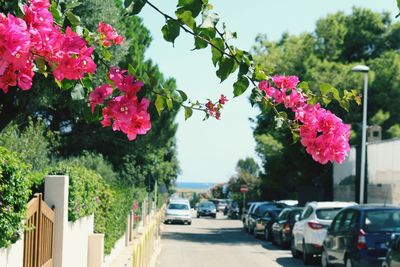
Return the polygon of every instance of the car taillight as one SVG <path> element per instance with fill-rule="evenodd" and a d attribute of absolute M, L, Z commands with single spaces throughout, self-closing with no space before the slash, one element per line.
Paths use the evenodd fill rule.
<path fill-rule="evenodd" d="M 322 224 L 315 222 L 310 221 L 309 223 L 308 221 L 308 225 L 311 229 L 316 230 L 322 229 L 324 226 Z"/>
<path fill-rule="evenodd" d="M 283 229 L 283 230 L 285 234 L 289 234 L 290 232 L 290 225 L 287 223 L 285 223 Z"/>
<path fill-rule="evenodd" d="M 366 238 L 364 230 L 360 229 L 358 236 L 357 243 L 357 248 L 360 250 L 366 249 L 368 248 L 366 242 Z"/>

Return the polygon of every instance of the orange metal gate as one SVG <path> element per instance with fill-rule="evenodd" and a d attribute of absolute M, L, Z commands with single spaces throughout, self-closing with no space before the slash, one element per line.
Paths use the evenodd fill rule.
<path fill-rule="evenodd" d="M 42 199 L 42 194 L 35 194 L 35 196 L 28 204 L 28 211 L 26 224 L 26 228 L 24 234 L 24 263 L 23 267 L 53 267 L 53 233 L 55 213 Z"/>

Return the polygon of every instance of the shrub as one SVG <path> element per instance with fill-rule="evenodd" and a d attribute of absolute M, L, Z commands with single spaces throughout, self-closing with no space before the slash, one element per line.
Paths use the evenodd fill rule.
<path fill-rule="evenodd" d="M 129 213 L 132 208 L 133 201 L 136 200 L 140 203 L 143 201 L 145 194 L 145 189 L 135 189 L 131 187 L 124 186 L 120 184 L 114 183 L 111 187 L 112 195 L 112 199 L 109 205 L 105 218 L 105 232 L 104 230 L 105 238 L 105 254 L 109 254 L 115 243 L 124 233 L 126 229 L 127 223 L 127 217 Z"/>
<path fill-rule="evenodd" d="M 19 239 L 23 228 L 23 223 L 26 217 L 26 211 L 28 199 L 30 194 L 29 185 L 27 177 L 29 166 L 24 163 L 13 153 L 2 147 L 0 147 L 0 234 L 0 248 L 7 247 Z"/>
<path fill-rule="evenodd" d="M 55 167 L 51 168 L 49 172 L 50 175 L 69 175 L 69 188 L 68 211 L 68 221 L 75 221 L 85 216 L 93 214 L 99 208 L 101 200 L 100 195 L 106 190 L 106 186 L 100 175 L 95 172 L 73 162 L 63 161 L 58 163 Z"/>

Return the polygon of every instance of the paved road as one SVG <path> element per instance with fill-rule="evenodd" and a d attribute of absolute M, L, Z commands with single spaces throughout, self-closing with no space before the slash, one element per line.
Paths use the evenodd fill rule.
<path fill-rule="evenodd" d="M 165 225 L 161 245 L 161 253 L 157 260 L 156 267 L 264 267 L 276 267 L 278 266 L 291 267 L 303 266 L 302 261 L 292 258 L 289 250 L 282 250 L 268 242 L 262 240 L 258 240 L 243 230 L 242 223 L 238 220 L 228 220 L 219 213 L 217 219 L 199 218 L 201 219 L 193 219 L 192 225 Z"/>

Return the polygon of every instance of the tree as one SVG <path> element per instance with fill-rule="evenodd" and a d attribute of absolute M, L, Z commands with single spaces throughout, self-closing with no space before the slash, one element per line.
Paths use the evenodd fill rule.
<path fill-rule="evenodd" d="M 247 157 L 248 158 L 238 160 L 236 167 L 236 174 L 231 177 L 228 182 L 228 189 L 231 195 L 231 198 L 238 202 L 241 206 L 243 202 L 243 193 L 241 193 L 240 188 L 245 185 L 248 187 L 248 191 L 246 194 L 246 200 L 249 201 L 259 200 L 260 196 L 260 177 L 259 179 L 260 168 L 256 162 L 253 158 Z"/>
<path fill-rule="evenodd" d="M 369 124 L 378 123 L 382 126 L 384 139 L 397 135 L 396 126 L 400 121 L 397 101 L 399 94 L 398 78 L 400 60 L 398 51 L 400 43 L 396 39 L 400 23 L 393 23 L 387 13 L 375 13 L 369 10 L 355 7 L 352 14 L 347 15 L 341 12 L 333 14 L 319 20 L 313 33 L 305 33 L 298 36 L 284 34 L 278 42 L 272 42 L 261 36 L 257 40 L 254 50 L 257 63 L 266 68 L 273 68 L 278 72 L 289 72 L 294 73 L 307 82 L 310 89 L 317 93 L 319 88 L 327 88 L 325 84 L 338 88 L 341 94 L 344 88 L 357 88 L 359 93 L 362 89 L 361 76 L 351 72 L 351 66 L 365 62 L 371 69 L 368 100 L 368 112 Z M 319 186 L 327 189 L 326 195 L 329 199 L 331 184 L 331 165 L 322 166 L 308 159 L 303 150 L 298 144 L 293 144 L 293 136 L 288 134 L 282 128 L 275 130 L 277 125 L 273 118 L 262 114 L 257 117 L 257 126 L 254 133 L 257 144 L 257 151 L 263 160 L 262 191 L 264 197 L 281 198 L 297 197 L 300 185 Z M 360 141 L 361 127 L 361 109 L 351 103 L 347 113 L 338 105 L 342 103 L 326 101 L 327 107 L 343 118 L 346 123 L 352 124 L 352 134 L 351 143 L 356 144 Z"/>

